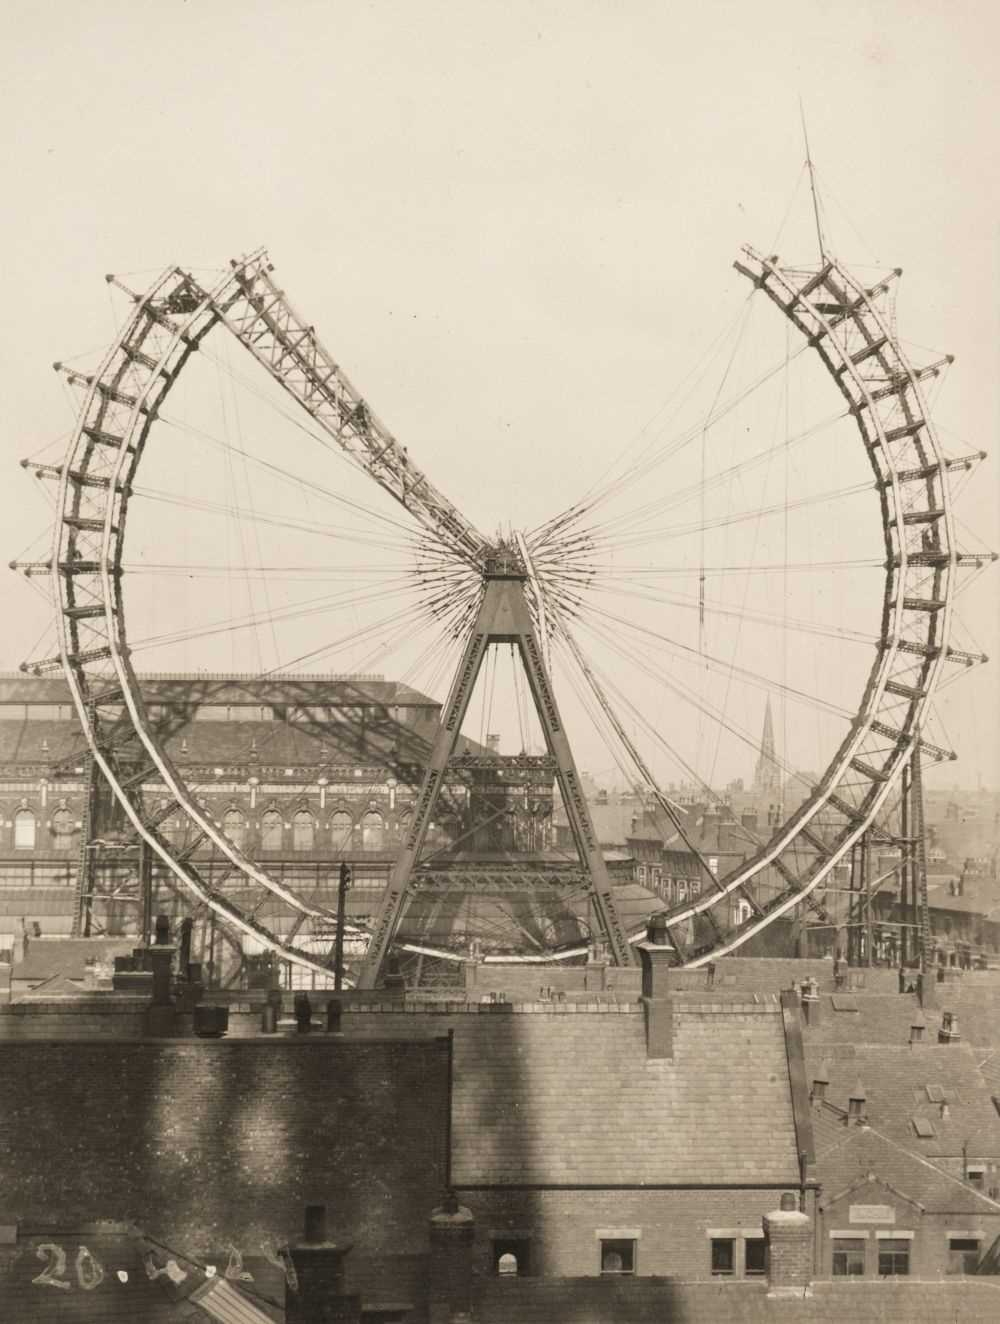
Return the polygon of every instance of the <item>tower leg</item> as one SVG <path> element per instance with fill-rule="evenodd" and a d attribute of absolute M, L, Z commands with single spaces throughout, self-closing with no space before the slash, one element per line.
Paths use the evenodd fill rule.
<path fill-rule="evenodd" d="M 594 828 L 524 593 L 525 572 L 501 560 L 499 569 L 485 571 L 483 596 L 444 708 L 426 767 L 408 833 L 397 856 L 375 921 L 359 987 L 374 988 L 407 903 L 408 890 L 424 841 L 487 649 L 494 644 L 515 644 L 550 754 L 555 759 L 557 780 L 582 869 L 587 879 L 589 899 L 599 927 L 615 965 L 631 964 L 631 950 L 614 903 L 608 871 Z"/>

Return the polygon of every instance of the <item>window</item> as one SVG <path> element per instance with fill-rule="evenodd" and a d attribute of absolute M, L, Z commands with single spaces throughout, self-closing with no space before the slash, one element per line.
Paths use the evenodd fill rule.
<path fill-rule="evenodd" d="M 732 922 L 734 926 L 739 926 L 745 923 L 751 918 L 752 910 L 749 902 L 744 898 L 735 903 L 732 909 Z"/>
<path fill-rule="evenodd" d="M 72 848 L 73 842 L 73 822 L 70 812 L 66 809 L 59 809 L 53 814 L 52 821 L 53 844 L 54 850 L 67 850 Z"/>
<path fill-rule="evenodd" d="M 365 814 L 362 820 L 362 843 L 364 849 L 379 850 L 383 849 L 384 827 L 382 816 L 375 811 Z"/>
<path fill-rule="evenodd" d="M 223 820 L 223 828 L 226 835 L 233 843 L 238 848 L 242 849 L 245 840 L 246 826 L 243 813 L 238 809 L 232 808 L 226 811 Z"/>
<path fill-rule="evenodd" d="M 306 810 L 299 810 L 293 817 L 293 848 L 298 851 L 311 851 L 314 847 L 315 826 L 312 815 Z"/>
<path fill-rule="evenodd" d="M 31 850 L 35 848 L 36 832 L 36 821 L 34 813 L 27 809 L 21 809 L 14 815 L 14 848 L 20 850 Z"/>
<path fill-rule="evenodd" d="M 745 1276 L 761 1276 L 765 1274 L 767 1269 L 766 1262 L 766 1240 L 762 1237 L 747 1237 L 745 1241 Z"/>
<path fill-rule="evenodd" d="M 908 1239 L 893 1238 L 880 1240 L 878 1244 L 878 1272 L 880 1276 L 905 1276 L 909 1274 L 910 1244 Z"/>
<path fill-rule="evenodd" d="M 980 1258 L 980 1241 L 978 1236 L 960 1237 L 950 1236 L 948 1243 L 949 1255 L 947 1273 L 952 1274 L 975 1274 Z"/>
<path fill-rule="evenodd" d="M 339 811 L 332 815 L 330 826 L 333 846 L 335 850 L 343 851 L 350 846 L 353 827 L 352 818 L 347 812 Z"/>
<path fill-rule="evenodd" d="M 966 1177 L 969 1184 L 979 1191 L 984 1191 L 985 1187 L 985 1166 L 969 1164 L 966 1170 Z"/>
<path fill-rule="evenodd" d="M 734 1275 L 735 1257 L 735 1238 L 711 1238 L 711 1272 L 713 1276 L 730 1276 Z"/>
<path fill-rule="evenodd" d="M 283 843 L 282 820 L 280 814 L 274 810 L 269 810 L 263 814 L 261 841 L 262 848 L 266 850 L 280 850 Z"/>
<path fill-rule="evenodd" d="M 638 881 L 644 884 L 647 880 L 647 865 L 640 865 L 637 867 Z"/>
<path fill-rule="evenodd" d="M 530 1272 L 530 1238 L 516 1236 L 493 1239 L 493 1258 L 494 1272 L 501 1277 L 527 1276 Z"/>
<path fill-rule="evenodd" d="M 636 1257 L 636 1240 L 623 1238 L 607 1239 L 602 1238 L 600 1243 L 601 1249 L 601 1275 L 629 1275 L 635 1273 Z"/>
<path fill-rule="evenodd" d="M 833 1242 L 832 1265 L 832 1276 L 863 1276 L 865 1272 L 865 1240 L 860 1238 L 835 1238 Z"/>

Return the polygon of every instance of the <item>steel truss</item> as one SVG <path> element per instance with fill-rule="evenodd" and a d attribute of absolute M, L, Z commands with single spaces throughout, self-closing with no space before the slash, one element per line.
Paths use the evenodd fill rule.
<path fill-rule="evenodd" d="M 849 406 L 873 472 L 880 505 L 885 557 L 882 615 L 876 655 L 852 726 L 812 795 L 751 859 L 694 902 L 673 906 L 666 917 L 670 929 L 704 915 L 712 921 L 713 934 L 681 955 L 691 968 L 733 951 L 809 896 L 863 837 L 916 748 L 954 758 L 923 743 L 919 737 L 942 669 L 949 662 L 967 666 L 980 659 L 948 647 L 956 569 L 967 561 L 957 550 L 948 484 L 949 470 L 969 463 L 945 458 L 929 416 L 920 381 L 938 373 L 941 363 L 918 370 L 910 364 L 877 304 L 892 278 L 865 289 L 838 262 L 827 257 L 817 272 L 784 269 L 748 247 L 734 267 L 769 297 L 816 352 Z M 720 907 L 720 898 L 739 898 L 745 887 L 770 868 L 785 882 L 779 894 L 736 924 L 731 906 Z"/>
<path fill-rule="evenodd" d="M 553 751 L 546 655 L 549 635 L 560 632 L 558 602 L 547 602 L 525 552 L 516 579 L 504 581 L 487 571 L 492 546 L 422 473 L 370 408 L 272 280 L 272 268 L 263 250 L 237 260 L 211 289 L 177 266 L 166 270 L 144 295 L 134 295 L 130 316 L 94 374 L 66 373 L 83 394 L 81 410 L 62 465 L 36 467 L 58 482 L 58 514 L 50 562 L 22 566 L 26 573 L 50 573 L 58 608 L 59 654 L 31 670 L 64 669 L 93 761 L 121 804 L 135 844 L 142 840 L 190 895 L 230 927 L 297 964 L 328 975 L 328 962 L 305 938 L 328 933 L 336 918 L 274 878 L 233 844 L 187 786 L 156 736 L 137 683 L 127 642 L 122 595 L 124 537 L 133 485 L 154 422 L 185 364 L 214 326 L 224 325 L 342 451 L 409 511 L 423 531 L 483 578 L 484 602 L 506 581 L 505 600 L 519 620 L 508 632 L 521 646 L 529 679 Z M 812 795 L 747 864 L 667 915 L 680 957 L 692 967 L 732 951 L 810 895 L 871 825 L 916 746 L 933 753 L 919 736 L 944 665 L 981 660 L 948 646 L 957 568 L 977 561 L 957 551 L 948 488 L 949 469 L 972 462 L 946 460 L 930 422 L 920 383 L 940 367 L 912 368 L 877 304 L 889 282 L 866 289 L 832 259 L 813 272 L 786 269 L 749 249 L 736 268 L 772 301 L 815 350 L 847 402 L 871 465 L 880 505 L 885 551 L 885 577 L 878 649 L 851 729 Z M 584 803 L 567 781 L 564 796 L 604 935 L 618 961 L 628 961 L 628 943 L 641 935 L 619 933 L 605 867 Z M 399 914 L 404 875 L 417 861 L 411 830 L 376 925 L 366 979 L 380 965 Z M 242 881 L 243 902 L 209 881 L 192 856 L 212 847 Z M 270 898 L 298 913 L 292 939 L 279 937 L 257 916 Z M 767 904 L 756 903 L 747 887 L 767 869 L 781 877 L 785 888 Z M 194 834 L 183 849 L 171 845 L 159 829 L 174 814 L 186 815 Z M 702 915 L 711 929 L 686 950 L 677 929 Z M 751 898 L 749 919 L 731 923 L 730 900 Z M 443 716 L 434 774 L 440 776 L 449 717 Z M 573 762 L 566 743 L 566 758 L 556 749 L 561 782 Z M 433 888 L 440 873 L 431 870 L 418 886 Z M 530 574 L 533 621 L 523 591 Z M 466 652 L 480 648 L 482 631 L 470 638 Z M 151 782 L 158 787 L 155 803 L 142 788 Z M 346 932 L 356 942 L 367 936 L 354 926 Z M 583 954 L 576 947 L 555 960 Z"/>

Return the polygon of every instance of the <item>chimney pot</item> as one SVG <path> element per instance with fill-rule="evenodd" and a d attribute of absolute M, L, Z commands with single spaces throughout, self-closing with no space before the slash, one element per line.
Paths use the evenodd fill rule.
<path fill-rule="evenodd" d="M 295 1018 L 297 1023 L 297 1032 L 305 1034 L 311 1032 L 311 1015 L 312 1011 L 310 999 L 303 991 L 295 995 L 293 1006 Z"/>
<path fill-rule="evenodd" d="M 662 913 L 656 913 L 648 920 L 646 941 L 651 944 L 659 946 L 670 946 L 666 916 Z"/>
<path fill-rule="evenodd" d="M 327 1210 L 325 1204 L 315 1204 L 305 1206 L 305 1216 L 304 1239 L 307 1244 L 321 1243 L 327 1241 L 326 1228 L 326 1222 Z"/>

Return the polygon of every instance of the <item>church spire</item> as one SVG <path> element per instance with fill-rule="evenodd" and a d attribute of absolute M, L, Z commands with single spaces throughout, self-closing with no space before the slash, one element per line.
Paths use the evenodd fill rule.
<path fill-rule="evenodd" d="M 773 718 L 770 698 L 769 694 L 766 703 L 760 749 L 755 771 L 754 791 L 757 796 L 766 801 L 769 810 L 780 803 L 781 795 L 781 776 L 775 747 Z"/>

